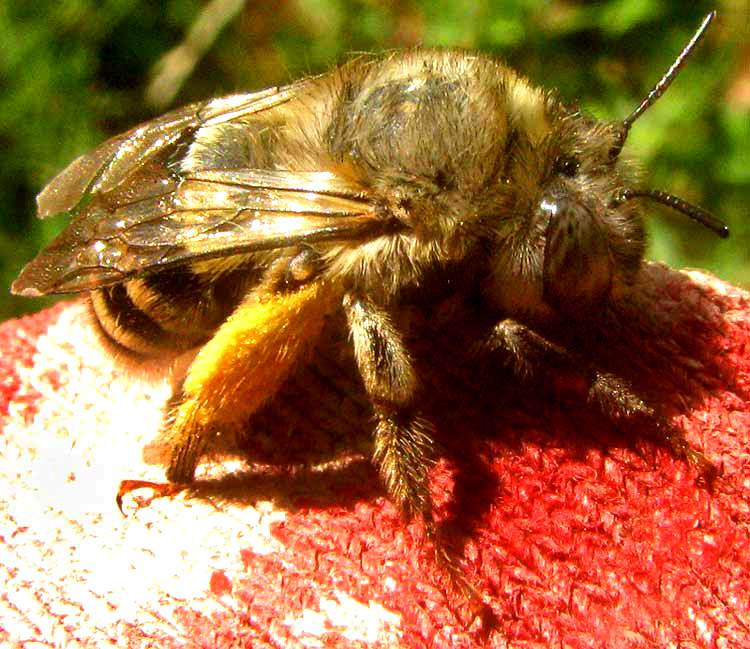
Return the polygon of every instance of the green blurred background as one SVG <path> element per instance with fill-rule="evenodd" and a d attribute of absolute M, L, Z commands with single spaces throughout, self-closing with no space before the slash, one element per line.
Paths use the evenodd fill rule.
<path fill-rule="evenodd" d="M 21 267 L 64 226 L 64 219 L 36 220 L 34 196 L 59 169 L 109 136 L 174 107 L 201 98 L 264 87 L 323 70 L 352 52 L 371 51 L 421 44 L 477 48 L 500 56 L 539 85 L 557 89 L 564 99 L 576 101 L 600 118 L 624 118 L 666 70 L 706 13 L 715 7 L 720 15 L 699 50 L 664 97 L 639 120 L 625 150 L 648 171 L 648 186 L 673 192 L 714 212 L 729 223 L 733 236 L 724 242 L 681 216 L 654 206 L 649 211 L 650 257 L 677 266 L 704 267 L 730 281 L 750 288 L 750 223 L 746 215 L 750 197 L 750 0 L 721 0 L 715 3 L 651 0 L 618 0 L 598 3 L 574 1 L 442 2 L 379 2 L 375 0 L 307 0 L 268 2 L 173 0 L 158 3 L 135 0 L 3 0 L 0 9 L 0 320 L 39 308 L 49 302 L 12 297 L 6 289 Z"/>

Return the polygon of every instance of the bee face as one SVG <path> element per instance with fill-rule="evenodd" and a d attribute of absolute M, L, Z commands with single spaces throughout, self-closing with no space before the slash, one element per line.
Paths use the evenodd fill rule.
<path fill-rule="evenodd" d="M 323 76 L 255 93 L 227 97 L 185 107 L 114 138 L 62 171 L 38 197 L 40 217 L 67 211 L 74 219 L 57 240 L 25 268 L 12 287 L 20 295 L 90 291 L 91 309 L 106 340 L 123 353 L 140 358 L 198 350 L 185 376 L 177 383 L 164 428 L 173 450 L 166 477 L 188 483 L 216 437 L 241 428 L 279 389 L 334 316 L 347 327 L 354 357 L 375 418 L 375 458 L 389 493 L 405 513 L 429 519 L 428 471 L 432 461 L 432 424 L 419 410 L 420 382 L 409 341 L 420 333 L 406 329 L 404 311 L 421 311 L 426 321 L 434 305 L 465 303 L 486 326 L 473 347 L 496 357 L 498 368 L 515 368 L 518 382 L 545 375 L 545 363 L 577 369 L 591 382 L 591 402 L 606 404 L 608 416 L 644 415 L 673 443 L 679 435 L 621 381 L 606 377 L 570 352 L 546 341 L 540 332 L 560 321 L 592 321 L 637 279 L 646 241 L 638 197 L 661 201 L 725 235 L 725 226 L 703 211 L 662 192 L 641 189 L 620 154 L 632 123 L 666 88 L 710 22 L 710 15 L 675 64 L 636 111 L 622 122 L 601 122 L 534 86 L 506 66 L 484 55 L 446 50 L 417 50 L 355 60 Z M 476 323 L 454 322 L 455 331 L 477 331 Z"/>
<path fill-rule="evenodd" d="M 619 294 L 633 283 L 644 254 L 645 232 L 640 206 L 630 202 L 617 202 L 613 200 L 620 190 L 635 181 L 626 163 L 610 153 L 619 139 L 619 125 L 595 121 L 585 114 L 554 104 L 548 128 L 541 142 L 535 145 L 518 143 L 516 147 L 515 172 L 507 183 L 515 190 L 513 218 L 501 224 L 491 263 L 491 280 L 485 285 L 489 296 L 504 311 L 516 317 L 542 320 L 591 314 L 614 292 Z M 507 277 L 514 277 L 522 287 L 508 285 Z"/>

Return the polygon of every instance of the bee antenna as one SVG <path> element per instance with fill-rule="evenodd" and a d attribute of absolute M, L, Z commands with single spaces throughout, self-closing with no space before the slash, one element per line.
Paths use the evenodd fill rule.
<path fill-rule="evenodd" d="M 708 27 L 716 15 L 716 11 L 711 11 L 704 19 L 702 23 L 691 39 L 683 49 L 672 65 L 639 105 L 628 117 L 623 120 L 622 125 L 626 134 L 632 125 L 657 99 L 663 95 L 666 90 L 675 78 L 704 35 Z"/>
<path fill-rule="evenodd" d="M 647 198 L 667 206 L 683 214 L 696 221 L 722 238 L 727 238 L 729 234 L 729 229 L 724 223 L 708 211 L 671 194 L 658 190 L 648 190 L 624 189 L 617 194 L 613 203 L 617 205 L 629 200 L 640 197 Z"/>

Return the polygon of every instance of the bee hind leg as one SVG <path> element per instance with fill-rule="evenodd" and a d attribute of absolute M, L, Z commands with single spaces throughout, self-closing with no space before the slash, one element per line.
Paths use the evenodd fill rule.
<path fill-rule="evenodd" d="M 274 396 L 304 353 L 319 336 L 327 314 L 336 306 L 337 294 L 325 282 L 313 281 L 292 291 L 258 294 L 251 292 L 204 346 L 193 361 L 166 417 L 166 433 L 171 454 L 166 476 L 170 482 L 186 483 L 192 481 L 199 460 L 216 442 L 219 436 L 233 433 L 246 423 L 249 417 Z"/>

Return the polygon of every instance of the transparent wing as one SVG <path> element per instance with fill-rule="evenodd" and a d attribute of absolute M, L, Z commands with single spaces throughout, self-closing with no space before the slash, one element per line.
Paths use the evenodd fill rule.
<path fill-rule="evenodd" d="M 90 153 L 73 161 L 37 197 L 39 217 L 66 212 L 73 218 L 61 235 L 24 268 L 10 290 L 28 296 L 82 291 L 118 283 L 137 273 L 157 271 L 192 260 L 235 255 L 334 238 L 348 240 L 375 236 L 392 226 L 377 216 L 360 187 L 330 172 L 250 169 L 175 171 L 174 161 L 200 128 L 255 115 L 291 100 L 309 80 L 256 93 L 236 95 L 184 107 L 113 138 Z"/>
<path fill-rule="evenodd" d="M 37 197 L 38 214 L 42 218 L 72 210 L 88 195 L 107 192 L 115 188 L 139 167 L 187 135 L 206 125 L 228 121 L 267 110 L 290 100 L 297 91 L 301 82 L 281 88 L 273 88 L 259 92 L 235 95 L 192 104 L 168 113 L 158 118 L 138 126 L 105 142 L 93 151 L 78 158 L 71 163 L 51 181 Z"/>
<path fill-rule="evenodd" d="M 12 287 L 13 292 L 26 296 L 83 291 L 120 282 L 135 274 L 160 270 L 192 260 L 220 257 L 331 239 L 359 240 L 376 236 L 393 228 L 392 224 L 376 215 L 370 203 L 349 184 L 332 173 L 255 170 L 203 170 L 180 179 L 153 184 L 149 190 L 140 190 L 137 200 L 125 200 L 117 191 L 94 196 L 82 205 L 70 225 L 53 243 L 26 266 Z"/>

